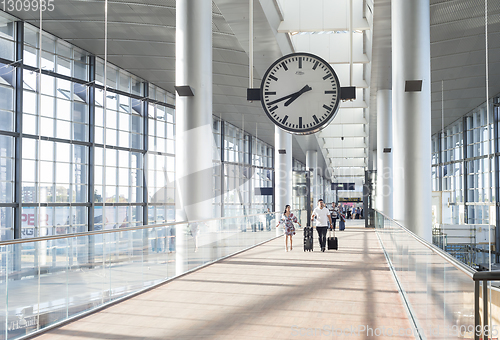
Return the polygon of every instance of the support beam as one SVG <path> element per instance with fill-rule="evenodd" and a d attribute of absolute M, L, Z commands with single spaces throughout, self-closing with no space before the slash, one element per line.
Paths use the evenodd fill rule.
<path fill-rule="evenodd" d="M 427 241 L 432 243 L 431 206 L 431 90 L 430 65 L 430 7 L 429 0 L 413 0 L 411 1 L 393 1 L 391 6 L 392 38 L 392 90 L 394 162 L 394 218 L 406 227 Z M 405 92 L 405 82 L 414 80 L 422 80 L 422 90 L 417 92 Z"/>
<path fill-rule="evenodd" d="M 95 207 L 95 131 L 95 107 L 96 89 L 95 85 L 96 73 L 96 57 L 92 55 L 93 56 L 89 56 L 89 69 L 88 78 L 90 84 L 88 92 L 89 94 L 88 98 L 89 110 L 89 142 L 92 144 L 89 148 L 88 185 L 88 197 L 90 205 L 88 209 L 88 231 L 94 231 Z"/>
<path fill-rule="evenodd" d="M 196 96 L 184 96 L 176 95 L 176 221 L 185 221 L 211 218 L 213 209 L 212 205 L 213 193 L 212 144 L 213 140 L 212 121 L 212 3 L 207 1 L 185 0 L 177 0 L 176 8 L 176 86 L 182 86 L 187 85 L 193 88 Z M 187 258 L 188 253 L 185 226 L 181 224 L 176 229 L 176 274 L 178 275 L 186 271 L 188 267 Z"/>
<path fill-rule="evenodd" d="M 377 208 L 389 217 L 393 217 L 393 197 L 392 174 L 393 165 L 392 154 L 393 145 L 392 144 L 392 108 L 391 104 L 392 98 L 391 90 L 379 90 L 377 94 Z"/>
<path fill-rule="evenodd" d="M 16 21 L 16 53 L 15 57 L 17 61 L 20 61 L 20 65 L 15 68 L 16 76 L 15 80 L 16 82 L 15 87 L 16 91 L 15 96 L 15 131 L 19 134 L 15 139 L 15 169 L 14 202 L 17 202 L 17 206 L 14 208 L 13 229 L 13 235 L 9 235 L 7 239 L 13 238 L 18 239 L 22 238 L 21 231 L 22 233 L 22 164 L 23 118 L 23 88 L 24 42 L 24 21 Z M 21 245 L 14 245 L 12 264 L 12 270 L 17 271 L 21 269 Z"/>
<path fill-rule="evenodd" d="M 141 162 L 144 173 L 145 174 L 149 173 L 148 163 L 147 156 L 147 152 L 149 149 L 149 104 L 147 100 L 143 100 L 142 103 L 143 134 L 143 148 L 144 152 L 142 155 Z M 143 175 L 143 183 L 142 194 L 138 188 L 137 197 L 142 196 L 142 200 L 144 204 L 142 208 L 143 220 L 143 225 L 149 224 L 148 188 L 147 177 Z M 143 84 L 143 92 L 144 98 L 149 98 L 149 83 L 145 82 Z"/>
<path fill-rule="evenodd" d="M 311 187 L 311 198 L 313 206 L 315 208 L 318 198 L 319 200 L 318 193 L 318 155 L 317 151 L 313 150 L 306 150 L 306 170 L 310 171 L 311 177 L 310 183 Z"/>
<path fill-rule="evenodd" d="M 275 126 L 275 154 L 274 158 L 275 162 L 275 211 L 284 211 L 284 207 L 288 205 L 292 206 L 292 138 L 291 134 Z M 276 232 L 278 236 L 284 231 L 280 225 Z"/>
<path fill-rule="evenodd" d="M 495 262 L 500 264 L 500 207 L 499 203 L 500 187 L 500 172 L 499 168 L 500 164 L 500 160 L 498 154 L 500 152 L 499 145 L 499 132 L 498 125 L 499 121 L 500 107 L 496 106 L 500 103 L 500 98 L 496 97 L 494 100 L 494 104 L 497 104 L 493 108 L 493 113 L 494 121 L 493 119 L 494 135 L 494 151 L 495 155 L 494 160 L 494 177 L 494 181 L 495 185 L 494 189 L 495 195 L 495 219 L 496 217 L 495 226 L 496 224 L 495 233 Z"/>

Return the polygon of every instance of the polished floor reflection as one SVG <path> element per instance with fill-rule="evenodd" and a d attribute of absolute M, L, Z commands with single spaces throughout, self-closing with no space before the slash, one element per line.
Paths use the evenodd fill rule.
<path fill-rule="evenodd" d="M 346 231 L 337 233 L 339 240 L 339 251 L 320 252 L 316 234 L 314 253 L 303 252 L 301 231 L 294 238 L 294 249 L 286 253 L 282 237 L 179 278 L 150 291 L 42 335 L 36 339 L 198 339 L 303 339 L 338 338 L 361 339 L 372 338 L 384 338 L 393 331 L 392 339 L 409 339 L 409 336 L 397 336 L 398 332 L 409 330 L 410 325 L 395 283 L 374 230 L 363 228 L 362 221 L 348 221 Z"/>

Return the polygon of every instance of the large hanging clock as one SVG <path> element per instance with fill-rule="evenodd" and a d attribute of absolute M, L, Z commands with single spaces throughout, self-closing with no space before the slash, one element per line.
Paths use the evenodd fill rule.
<path fill-rule="evenodd" d="M 263 108 L 267 115 L 278 127 L 295 134 L 311 134 L 319 131 L 330 123 L 337 113 L 340 100 L 340 84 L 337 76 L 332 67 L 323 59 L 315 55 L 307 53 L 292 53 L 277 60 L 270 66 L 263 77 L 260 89 L 260 97 Z"/>

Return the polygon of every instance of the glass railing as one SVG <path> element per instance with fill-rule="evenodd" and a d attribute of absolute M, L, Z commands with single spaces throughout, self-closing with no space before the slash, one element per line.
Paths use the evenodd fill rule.
<path fill-rule="evenodd" d="M 475 326 L 474 319 L 474 282 L 472 278 L 475 271 L 457 260 L 437 247 L 427 242 L 391 219 L 376 210 L 375 215 L 375 224 L 378 235 L 402 293 L 411 318 L 415 326 L 416 339 L 473 339 Z"/>
<path fill-rule="evenodd" d="M 206 220 L 187 223 L 179 223 L 118 229 L 60 236 L 54 236 L 25 240 L 17 240 L 0 243 L 0 339 L 14 339 L 33 334 L 142 291 L 189 271 L 279 236 L 282 231 L 275 228 L 281 213 L 270 213 Z M 306 215 L 304 211 L 295 214 Z"/>

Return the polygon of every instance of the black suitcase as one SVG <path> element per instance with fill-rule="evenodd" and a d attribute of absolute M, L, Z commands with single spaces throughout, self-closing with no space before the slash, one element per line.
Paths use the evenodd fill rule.
<path fill-rule="evenodd" d="M 313 228 L 311 227 L 305 227 L 303 233 L 304 231 L 304 251 L 313 251 Z"/>
<path fill-rule="evenodd" d="M 328 250 L 338 250 L 338 241 L 337 237 L 333 236 L 334 237 L 328 237 L 327 240 L 327 244 Z"/>

